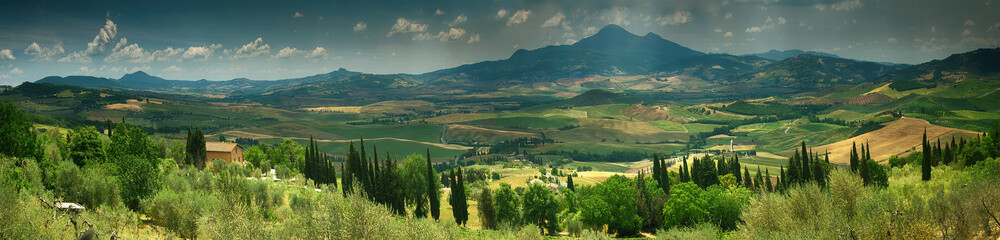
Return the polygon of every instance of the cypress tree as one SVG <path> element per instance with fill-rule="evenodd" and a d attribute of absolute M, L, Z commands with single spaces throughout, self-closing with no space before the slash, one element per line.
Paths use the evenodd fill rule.
<path fill-rule="evenodd" d="M 188 129 L 186 141 L 186 146 L 185 144 L 186 149 L 185 164 L 188 165 L 194 165 L 194 159 L 197 152 L 193 148 L 197 145 L 193 142 L 195 141 L 193 133 L 190 126 L 188 126 Z M 110 124 L 110 120 L 108 120 L 109 128 L 108 132 L 111 132 Z M 110 138 L 110 133 L 109 136 Z"/>
<path fill-rule="evenodd" d="M 764 190 L 761 185 L 763 184 L 763 178 L 761 174 L 759 166 L 758 167 L 754 181 L 754 189 L 759 191 L 763 191 Z"/>
<path fill-rule="evenodd" d="M 682 172 L 680 178 L 681 182 L 690 182 L 691 180 L 690 172 L 688 166 L 687 155 L 682 158 L 683 167 L 682 165 Z"/>
<path fill-rule="evenodd" d="M 929 181 L 931 178 L 931 169 L 932 171 L 931 160 L 930 147 L 928 143 L 927 138 L 926 127 L 924 130 L 922 144 L 922 158 L 923 156 L 922 163 L 922 181 Z"/>
<path fill-rule="evenodd" d="M 773 188 L 771 180 L 771 177 L 768 170 L 766 168 L 765 171 L 766 175 L 765 182 L 766 188 L 768 192 L 773 192 Z"/>
<path fill-rule="evenodd" d="M 435 176 L 434 176 L 436 172 L 432 166 L 432 162 L 430 157 L 429 148 L 426 148 L 426 154 L 427 170 L 428 194 L 429 204 L 431 215 L 435 221 L 439 219 L 440 213 L 440 203 L 439 182 Z"/>
<path fill-rule="evenodd" d="M 780 185 L 782 192 L 788 185 L 788 181 L 787 177 L 786 172 L 783 166 L 782 166 L 780 171 L 779 180 L 780 178 L 779 187 Z"/>
<path fill-rule="evenodd" d="M 206 165 L 207 151 L 206 146 L 206 142 L 202 131 L 200 127 L 196 127 L 194 134 L 195 144 L 194 150 L 196 150 L 195 161 L 196 165 L 199 169 L 203 169 Z"/>
<path fill-rule="evenodd" d="M 869 160 L 866 149 L 869 148 L 864 144 L 862 144 L 861 151 L 861 157 L 859 160 L 859 174 L 863 181 L 866 186 L 871 184 L 871 174 L 868 162 Z"/>
<path fill-rule="evenodd" d="M 743 183 L 745 188 L 749 189 L 753 189 L 753 181 L 751 176 L 747 168 L 748 167 L 744 167 L 744 174 Z"/>
<path fill-rule="evenodd" d="M 857 146 L 855 142 L 852 142 L 852 147 L 850 155 L 850 168 L 853 173 L 857 173 L 858 171 L 859 163 L 859 159 L 858 155 Z"/>
<path fill-rule="evenodd" d="M 787 170 L 788 176 L 788 180 L 790 180 L 790 183 L 796 183 L 799 181 L 798 172 L 800 168 L 798 151 L 796 148 L 795 153 L 792 157 L 789 158 L 788 171 Z"/>
<path fill-rule="evenodd" d="M 739 162 L 738 155 L 734 155 L 734 157 L 730 164 L 730 172 L 734 174 L 738 183 L 741 183 L 743 179 L 741 174 L 740 173 L 740 168 L 741 164 Z"/>
<path fill-rule="evenodd" d="M 567 188 L 575 192 L 575 188 L 572 175 L 568 175 L 567 182 Z"/>
<path fill-rule="evenodd" d="M 811 181 L 813 179 L 811 175 L 812 170 L 811 166 L 811 157 L 807 150 L 804 140 L 801 143 L 801 156 L 800 160 L 802 161 L 801 168 L 803 169 L 799 172 L 800 174 L 800 182 L 804 182 L 803 183 Z"/>

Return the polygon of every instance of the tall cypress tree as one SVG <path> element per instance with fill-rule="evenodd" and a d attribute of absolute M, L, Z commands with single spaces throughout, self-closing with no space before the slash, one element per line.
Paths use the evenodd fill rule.
<path fill-rule="evenodd" d="M 765 171 L 766 176 L 765 180 L 766 190 L 769 192 L 773 192 L 773 188 L 771 180 L 771 177 L 768 170 L 766 168 Z"/>
<path fill-rule="evenodd" d="M 852 142 L 852 148 L 850 154 L 850 168 L 853 173 L 857 173 L 858 171 L 859 164 L 859 159 L 858 155 L 857 146 L 855 142 Z"/>
<path fill-rule="evenodd" d="M 567 180 L 567 188 L 575 192 L 575 186 L 574 184 L 572 175 L 568 175 Z"/>
<path fill-rule="evenodd" d="M 737 183 L 741 183 L 743 179 L 741 174 L 740 173 L 740 165 L 738 155 L 734 155 L 734 157 L 730 163 L 730 173 L 733 173 L 736 178 Z"/>
<path fill-rule="evenodd" d="M 930 148 L 927 139 L 926 127 L 924 130 L 922 144 L 922 155 L 923 159 L 922 160 L 922 181 L 929 181 L 931 178 L 931 172 L 932 168 Z"/>
<path fill-rule="evenodd" d="M 811 181 L 813 179 L 811 174 L 812 170 L 811 166 L 811 154 L 809 154 L 804 141 L 801 141 L 801 157 L 800 159 L 802 163 L 801 166 L 801 171 L 799 172 L 800 176 L 800 182 L 804 182 L 803 183 Z"/>
<path fill-rule="evenodd" d="M 789 162 L 787 171 L 789 183 L 797 183 L 799 180 L 798 172 L 800 168 L 799 163 L 800 163 L 798 158 L 800 157 L 797 149 L 796 148 L 795 153 L 792 157 L 789 157 L 788 162 Z"/>
<path fill-rule="evenodd" d="M 439 181 L 435 175 L 436 172 L 433 167 L 429 151 L 429 147 L 426 150 L 426 155 L 428 191 L 428 196 L 430 208 L 431 215 L 434 220 L 438 220 L 440 215 L 440 200 L 439 185 Z"/>
<path fill-rule="evenodd" d="M 753 181 L 751 175 L 748 170 L 747 167 L 744 167 L 744 174 L 743 183 L 744 187 L 748 189 L 752 189 L 753 185 Z"/>
<path fill-rule="evenodd" d="M 453 178 L 452 187 L 452 192 L 450 202 L 453 209 L 453 215 L 455 220 L 458 225 L 462 225 L 464 226 L 468 218 L 467 201 L 465 191 L 464 175 L 460 166 L 456 166 L 453 170 L 452 174 Z"/>
<path fill-rule="evenodd" d="M 195 145 L 196 147 L 194 136 L 190 126 L 188 126 L 187 138 L 186 139 L 185 151 L 186 155 L 184 160 L 186 165 L 194 165 L 194 159 L 196 154 Z M 108 120 L 109 126 L 109 133 L 112 131 L 110 127 L 110 120 Z M 110 133 L 109 136 L 110 138 Z"/>
<path fill-rule="evenodd" d="M 206 145 L 206 141 L 203 133 L 200 127 L 196 127 L 194 134 L 195 144 L 196 144 L 194 150 L 196 150 L 195 161 L 196 165 L 199 169 L 203 169 L 206 165 L 207 152 Z"/>
<path fill-rule="evenodd" d="M 688 166 L 687 155 L 685 155 L 682 159 L 682 164 L 680 180 L 682 182 L 690 182 L 691 180 L 690 174 Z"/>

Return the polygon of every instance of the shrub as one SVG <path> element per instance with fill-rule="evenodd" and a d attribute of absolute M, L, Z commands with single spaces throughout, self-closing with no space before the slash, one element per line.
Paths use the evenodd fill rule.
<path fill-rule="evenodd" d="M 674 228 L 667 230 L 659 230 L 656 234 L 656 239 L 697 239 L 701 240 L 714 239 L 719 239 L 720 230 L 715 225 L 707 223 L 702 223 L 691 227 Z"/>

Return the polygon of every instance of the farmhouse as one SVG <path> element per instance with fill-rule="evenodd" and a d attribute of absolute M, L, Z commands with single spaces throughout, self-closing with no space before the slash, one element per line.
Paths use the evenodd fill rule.
<path fill-rule="evenodd" d="M 234 143 L 218 142 L 206 142 L 206 159 L 210 161 L 217 159 L 221 159 L 226 161 L 229 163 L 244 163 L 243 154 L 243 147 L 238 144 Z"/>

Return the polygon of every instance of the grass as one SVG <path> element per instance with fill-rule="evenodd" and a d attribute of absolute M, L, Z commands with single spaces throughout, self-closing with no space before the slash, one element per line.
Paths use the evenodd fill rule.
<path fill-rule="evenodd" d="M 682 131 L 686 132 L 687 131 L 683 125 L 683 124 L 671 121 L 663 120 L 656 120 L 658 121 L 654 121 L 646 122 L 652 125 L 662 129 L 666 131 Z"/>
<path fill-rule="evenodd" d="M 640 152 L 650 154 L 666 154 L 678 151 L 685 146 L 682 144 L 675 144 L 671 143 L 661 144 L 642 144 L 626 143 L 604 142 L 593 143 L 579 142 L 570 142 L 564 143 L 550 144 L 533 149 L 533 152 L 562 151 L 577 151 L 585 153 L 593 153 L 606 154 L 615 151 L 619 151 Z"/>
<path fill-rule="evenodd" d="M 449 149 L 423 143 L 416 142 L 402 141 L 390 139 L 374 139 L 365 141 L 365 145 L 370 154 L 373 147 L 377 147 L 380 155 L 384 156 L 387 151 L 394 159 L 401 159 L 411 154 L 418 153 L 423 153 L 429 148 L 433 159 L 446 158 L 453 158 L 466 152 L 465 150 Z M 350 142 L 318 142 L 320 150 L 330 154 L 344 156 L 348 151 Z M 260 142 L 266 144 L 279 144 L 284 140 L 276 138 L 268 138 L 266 139 L 259 139 Z M 293 139 L 298 143 L 304 146 L 309 141 L 306 139 Z M 359 142 L 355 142 L 355 147 L 360 148 Z"/>
<path fill-rule="evenodd" d="M 573 109 L 587 112 L 586 117 L 591 118 L 606 118 L 627 119 L 627 117 L 622 116 L 621 111 L 625 109 L 630 105 L 626 104 L 610 104 L 606 105 L 591 106 L 581 107 L 577 107 Z"/>

